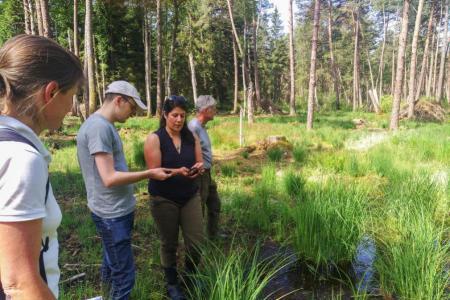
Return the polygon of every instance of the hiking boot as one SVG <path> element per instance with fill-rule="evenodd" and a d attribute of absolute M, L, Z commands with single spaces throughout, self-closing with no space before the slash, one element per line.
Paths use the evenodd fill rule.
<path fill-rule="evenodd" d="M 231 236 L 230 233 L 222 230 L 220 230 L 213 232 L 209 232 L 208 234 L 208 238 L 213 241 L 224 240 L 228 239 Z"/>
<path fill-rule="evenodd" d="M 168 284 L 166 287 L 167 291 L 167 295 L 169 299 L 174 300 L 187 300 L 179 284 L 178 283 L 176 284 Z"/>

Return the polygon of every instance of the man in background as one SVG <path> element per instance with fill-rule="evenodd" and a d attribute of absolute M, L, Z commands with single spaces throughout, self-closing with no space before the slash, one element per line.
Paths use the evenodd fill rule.
<path fill-rule="evenodd" d="M 218 234 L 219 217 L 221 206 L 220 199 L 217 190 L 217 186 L 215 182 L 211 177 L 212 155 L 211 142 L 205 126 L 209 121 L 213 120 L 216 113 L 216 101 L 211 95 L 202 95 L 198 97 L 195 105 L 196 107 L 196 117 L 191 120 L 188 125 L 189 129 L 200 139 L 205 172 L 197 178 L 202 202 L 203 215 L 207 222 L 207 233 L 210 238 L 216 238 Z"/>

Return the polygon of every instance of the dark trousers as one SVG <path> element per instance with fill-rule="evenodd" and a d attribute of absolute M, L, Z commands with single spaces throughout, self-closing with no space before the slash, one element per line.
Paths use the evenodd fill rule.
<path fill-rule="evenodd" d="M 221 208 L 221 204 L 219 196 L 217 190 L 217 185 L 211 177 L 210 169 L 207 169 L 202 175 L 198 177 L 197 181 L 199 188 L 201 198 L 202 202 L 202 210 L 204 218 L 207 222 L 207 232 L 209 237 L 213 237 L 217 235 L 218 229 L 220 212 Z"/>
<path fill-rule="evenodd" d="M 200 257 L 198 249 L 204 238 L 203 229 L 203 222 L 200 197 L 197 192 L 185 205 L 181 205 L 175 202 L 160 196 L 150 196 L 150 202 L 151 212 L 160 235 L 161 243 L 160 251 L 161 263 L 164 268 L 176 267 L 179 230 L 181 228 L 186 249 L 186 257 L 192 260 L 194 264 L 197 263 Z"/>
<path fill-rule="evenodd" d="M 109 287 L 111 300 L 128 300 L 135 282 L 135 269 L 132 249 L 131 244 L 131 237 L 134 220 L 134 211 L 130 214 L 116 218 L 102 218 L 92 213 L 92 217 L 102 241 L 103 251 L 103 259 L 101 271 L 101 278 L 103 283 Z"/>

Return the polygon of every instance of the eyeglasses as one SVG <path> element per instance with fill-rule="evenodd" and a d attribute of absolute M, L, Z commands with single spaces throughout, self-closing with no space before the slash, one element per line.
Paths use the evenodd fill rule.
<path fill-rule="evenodd" d="M 137 107 L 137 105 L 132 98 L 124 96 L 122 96 L 123 99 L 130 104 L 132 111 L 136 111 Z"/>

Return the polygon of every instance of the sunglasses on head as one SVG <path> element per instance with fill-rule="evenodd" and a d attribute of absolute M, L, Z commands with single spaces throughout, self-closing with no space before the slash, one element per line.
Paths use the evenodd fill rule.
<path fill-rule="evenodd" d="M 178 104 L 179 103 L 186 104 L 187 102 L 187 101 L 183 96 L 171 95 L 172 96 L 168 96 L 165 101 L 166 101 Z"/>

